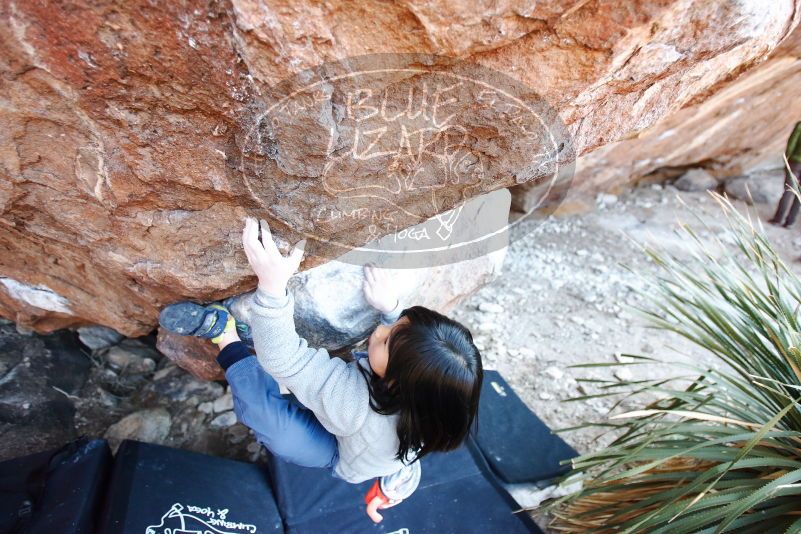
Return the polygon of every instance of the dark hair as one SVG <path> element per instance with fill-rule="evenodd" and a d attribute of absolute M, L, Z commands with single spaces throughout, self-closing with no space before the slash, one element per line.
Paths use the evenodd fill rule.
<path fill-rule="evenodd" d="M 459 323 L 437 312 L 421 306 L 413 306 L 402 311 L 400 317 L 407 317 L 409 321 L 394 326 L 389 341 L 389 357 L 384 378 L 374 373 L 368 378 L 371 408 L 378 413 L 386 415 L 400 413 L 397 428 L 399 443 L 397 458 L 406 461 L 419 459 L 431 452 L 454 450 L 464 441 L 477 415 L 483 373 L 480 353 L 474 344 L 470 331 Z"/>

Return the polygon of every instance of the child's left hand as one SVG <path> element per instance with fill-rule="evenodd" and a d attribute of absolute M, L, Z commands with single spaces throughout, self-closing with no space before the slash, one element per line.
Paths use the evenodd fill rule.
<path fill-rule="evenodd" d="M 379 268 L 372 264 L 365 264 L 364 269 L 365 279 L 363 283 L 363 289 L 365 297 L 368 303 L 382 313 L 386 313 L 393 310 L 397 306 L 399 301 L 397 292 L 394 288 L 393 281 L 387 271 Z"/>

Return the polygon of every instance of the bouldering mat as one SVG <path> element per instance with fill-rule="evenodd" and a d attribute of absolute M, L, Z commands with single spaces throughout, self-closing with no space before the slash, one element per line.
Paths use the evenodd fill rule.
<path fill-rule="evenodd" d="M 518 507 L 511 497 L 482 470 L 466 446 L 452 452 L 433 454 L 422 459 L 422 477 L 420 485 L 415 493 L 397 506 L 379 511 L 385 519 L 376 526 L 366 515 L 363 497 L 372 484 L 372 480 L 354 485 L 335 478 L 327 470 L 299 467 L 273 457 L 268 461 L 278 504 L 287 532 L 295 534 L 330 533 L 371 533 L 380 532 L 397 534 L 487 532 L 521 533 L 541 532 L 525 512 L 514 513 Z"/>
<path fill-rule="evenodd" d="M 541 483 L 549 481 L 565 473 L 568 467 L 559 463 L 577 456 L 577 452 L 549 429 L 524 403 L 497 371 L 485 371 L 479 407 L 477 429 L 474 434 L 476 444 L 494 473 L 505 483 Z"/>
<path fill-rule="evenodd" d="M 108 488 L 100 532 L 106 534 L 176 534 L 181 533 L 224 534 L 258 534 L 284 531 L 265 466 L 236 461 L 155 445 L 125 440 L 118 450 Z"/>
<path fill-rule="evenodd" d="M 112 459 L 110 450 L 105 440 L 80 439 L 63 447 L 5 461 L 0 464 L 0 533 L 50 534 L 55 533 L 90 534 L 95 531 L 97 517 L 102 504 L 107 476 Z"/>

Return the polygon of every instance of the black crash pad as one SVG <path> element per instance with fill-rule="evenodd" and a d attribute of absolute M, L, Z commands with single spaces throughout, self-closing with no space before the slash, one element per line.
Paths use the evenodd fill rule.
<path fill-rule="evenodd" d="M 560 461 L 570 459 L 577 456 L 577 452 L 549 429 L 524 403 L 497 371 L 485 371 L 482 387 L 478 418 L 478 427 L 475 433 L 475 441 L 487 463 L 500 479 L 508 483 L 542 483 L 553 479 L 567 472 L 567 466 L 560 465 Z"/>
<path fill-rule="evenodd" d="M 283 530 L 266 469 L 262 466 L 134 441 L 124 441 L 117 452 L 99 532 L 106 534 L 174 534 L 182 533 L 224 534 L 264 534 Z"/>
<path fill-rule="evenodd" d="M 397 506 L 381 511 L 384 520 L 375 526 L 366 514 L 363 497 L 374 481 L 353 485 L 335 478 L 327 470 L 299 467 L 275 458 L 270 458 L 269 465 L 278 504 L 287 532 L 295 534 L 347 533 L 402 533 L 406 534 L 427 533 L 500 532 L 513 533 L 541 532 L 526 513 L 514 514 L 517 506 L 508 494 L 486 477 L 467 448 L 463 447 L 456 451 L 442 454 L 432 454 L 422 460 L 422 477 L 420 485 L 413 495 Z"/>
<path fill-rule="evenodd" d="M 100 511 L 107 476 L 111 463 L 111 454 L 106 441 L 82 439 L 60 448 L 5 461 L 0 466 L 0 533 L 50 534 L 55 533 L 90 534 L 95 531 L 97 515 Z"/>

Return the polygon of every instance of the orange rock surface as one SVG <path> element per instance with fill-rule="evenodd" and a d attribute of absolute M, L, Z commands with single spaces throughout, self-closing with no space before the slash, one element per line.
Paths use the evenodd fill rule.
<path fill-rule="evenodd" d="M 525 90 L 520 99 L 548 103 L 573 138 L 570 154 L 581 155 L 637 133 L 688 105 L 712 99 L 732 80 L 762 61 L 797 24 L 801 0 L 712 0 L 612 0 L 469 2 L 436 0 L 315 2 L 282 0 L 74 2 L 0 0 L 0 315 L 41 331 L 89 323 L 104 324 L 132 337 L 152 330 L 161 306 L 180 299 L 218 299 L 255 286 L 239 242 L 242 217 L 251 215 L 268 218 L 280 238 L 290 243 L 309 233 L 358 245 L 376 237 L 370 221 L 351 216 L 328 228 L 314 219 L 312 210 L 337 200 L 324 179 L 330 157 L 355 133 L 342 114 L 346 99 L 340 85 L 281 124 L 262 123 L 280 82 L 330 60 L 348 71 L 350 57 L 368 54 L 436 54 L 436 66 L 458 59 L 462 69 L 502 73 Z M 471 119 L 459 154 L 445 150 L 457 163 L 481 161 L 482 173 L 472 183 L 449 181 L 447 164 L 422 175 L 439 189 L 433 200 L 410 188 L 395 192 L 396 227 L 408 226 L 473 196 L 538 177 L 511 133 L 518 124 L 514 114 L 483 115 L 476 84 L 460 92 L 454 110 Z M 388 160 L 379 158 L 368 163 L 342 165 L 337 176 L 377 181 L 387 176 Z M 427 76 L 386 79 L 382 87 L 420 89 Z M 322 246 L 310 249 L 306 269 L 333 256 Z"/>

